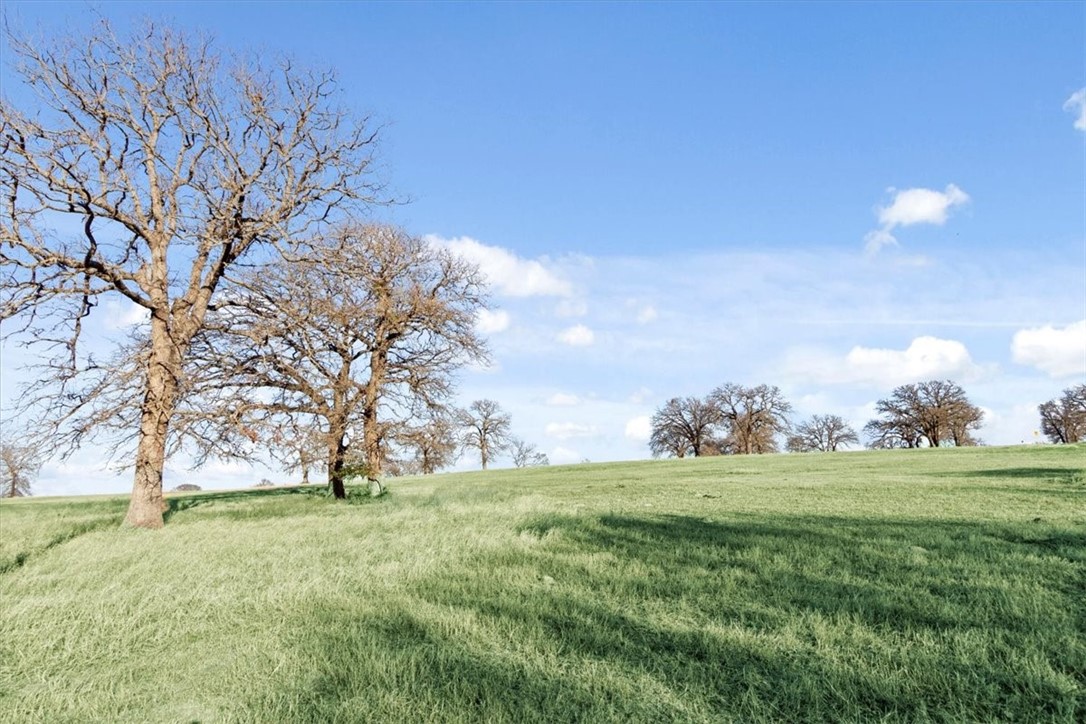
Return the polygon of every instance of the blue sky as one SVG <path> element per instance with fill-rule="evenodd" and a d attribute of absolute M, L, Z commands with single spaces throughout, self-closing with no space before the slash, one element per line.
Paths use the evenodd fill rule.
<path fill-rule="evenodd" d="M 874 402 L 898 384 L 934 377 L 956 378 L 989 414 L 982 438 L 1001 445 L 1033 440 L 1037 404 L 1086 378 L 1086 130 L 1080 93 L 1086 85 L 1086 3 L 659 4 L 6 3 L 9 21 L 49 33 L 78 28 L 95 11 L 122 27 L 143 13 L 215 35 L 222 47 L 287 53 L 308 64 L 337 67 L 348 104 L 387 123 L 381 155 L 392 188 L 411 203 L 375 213 L 479 260 L 494 281 L 496 314 L 484 321 L 494 352 L 493 369 L 464 374 L 462 398 L 492 397 L 512 412 L 516 432 L 561 461 L 645 458 L 644 421 L 668 396 L 703 393 L 726 381 L 779 384 L 802 415 L 834 411 L 862 426 Z M 76 486 L 65 468 L 46 466 L 41 492 L 124 490 L 128 479 L 97 476 Z M 204 479 L 245 483 L 254 473 L 223 464 L 203 473 Z M 18 377 L 9 346 L 3 363 L 5 400 Z M 166 484 L 193 477 L 178 460 Z M 19 100 L 5 67 L 3 92 Z"/>

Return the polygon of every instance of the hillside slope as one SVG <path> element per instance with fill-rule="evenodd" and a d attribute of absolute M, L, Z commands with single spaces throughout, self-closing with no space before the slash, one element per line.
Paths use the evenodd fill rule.
<path fill-rule="evenodd" d="M 0 503 L 0 721 L 678 721 L 975 720 L 1082 721 L 1086 712 L 1086 447 L 1033 447 L 765 456 L 583 465 L 392 480 L 390 496 L 336 503 L 318 489 L 290 488 L 176 496 L 163 531 L 120 530 L 124 499 L 45 499 Z"/>

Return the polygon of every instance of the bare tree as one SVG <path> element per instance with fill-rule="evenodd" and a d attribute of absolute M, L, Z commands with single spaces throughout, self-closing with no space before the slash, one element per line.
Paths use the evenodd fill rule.
<path fill-rule="evenodd" d="M 859 444 L 859 439 L 857 434 L 850 425 L 837 415 L 814 415 L 807 421 L 801 423 L 796 426 L 792 435 L 788 436 L 787 449 L 792 452 L 834 452 L 841 446 L 847 444 Z"/>
<path fill-rule="evenodd" d="M 190 348 L 230 269 L 240 263 L 275 262 L 282 245 L 310 234 L 338 215 L 373 201 L 377 188 L 370 175 L 375 132 L 332 104 L 337 85 L 332 74 L 302 71 L 287 61 L 267 63 L 254 57 L 225 65 L 206 39 L 193 39 L 166 27 L 149 25 L 129 37 L 118 37 L 105 22 L 90 35 L 43 41 L 9 37 L 9 47 L 21 78 L 38 97 L 31 113 L 22 113 L 6 99 L 0 101 L 0 189 L 6 206 L 0 231 L 0 319 L 19 317 L 29 339 L 55 351 L 27 405 L 44 405 L 69 448 L 102 431 L 115 432 L 108 421 L 127 420 L 126 409 L 138 410 L 133 490 L 126 523 L 154 529 L 163 524 L 162 472 L 171 433 L 178 434 L 176 413 L 188 382 L 183 375 Z M 114 360 L 130 379 L 123 389 L 112 381 L 119 371 L 83 351 L 82 324 L 106 296 L 125 300 L 147 311 L 150 321 L 138 355 Z M 64 216 L 81 222 L 75 234 Z"/>
<path fill-rule="evenodd" d="M 1086 439 L 1086 384 L 1081 384 L 1064 390 L 1060 398 L 1048 401 L 1040 405 L 1038 409 L 1041 419 L 1041 431 L 1052 443 L 1074 443 Z"/>
<path fill-rule="evenodd" d="M 712 453 L 719 454 L 721 444 L 716 435 L 724 420 L 720 410 L 711 399 L 692 397 L 672 398 L 654 413 L 651 422 L 650 450 L 655 458 L 667 454 L 681 459 L 688 454 L 696 456 Z"/>
<path fill-rule="evenodd" d="M 226 390 L 230 401 L 222 415 L 227 424 L 240 419 L 243 428 L 276 429 L 293 426 L 299 417 L 321 432 L 330 487 L 337 498 L 345 497 L 343 466 L 352 450 L 372 481 L 378 479 L 399 425 L 420 412 L 441 405 L 452 393 L 452 375 L 466 362 L 486 359 L 485 345 L 473 329 L 476 316 L 485 303 L 485 287 L 477 267 L 447 251 L 436 248 L 398 228 L 384 225 L 341 226 L 293 264 L 246 275 L 234 283 L 232 296 L 215 305 L 193 351 L 202 388 L 217 393 Z"/>
<path fill-rule="evenodd" d="M 411 467 L 421 474 L 431 474 L 454 463 L 459 446 L 457 438 L 457 430 L 454 422 L 448 415 L 441 413 L 431 414 L 404 427 L 397 435 L 398 444 L 410 454 Z"/>
<path fill-rule="evenodd" d="M 505 450 L 508 446 L 510 439 L 511 416 L 503 412 L 497 402 L 487 399 L 473 401 L 468 409 L 459 412 L 458 421 L 463 431 L 462 444 L 466 447 L 477 449 L 480 455 L 482 469 L 486 470 L 493 456 Z"/>
<path fill-rule="evenodd" d="M 980 443 L 973 435 L 983 419 L 983 411 L 971 403 L 962 388 L 950 380 L 934 380 L 913 384 L 904 385 L 895 389 L 890 397 L 876 402 L 876 410 L 882 416 L 868 422 L 864 429 L 870 438 L 869 447 L 920 447 L 924 442 L 931 447 L 950 445 L 959 446 L 973 446 Z"/>
<path fill-rule="evenodd" d="M 4 441 L 0 443 L 0 484 L 2 488 L 0 496 L 9 498 L 22 497 L 31 495 L 32 482 L 42 465 L 41 452 L 37 446 L 25 443 L 19 444 Z"/>
<path fill-rule="evenodd" d="M 778 387 L 763 384 L 755 387 L 746 387 L 732 383 L 728 383 L 712 391 L 710 398 L 719 410 L 728 429 L 726 441 L 729 449 L 737 455 L 777 452 L 777 436 L 787 434 L 790 429 L 788 417 L 793 408 L 785 399 Z"/>
<path fill-rule="evenodd" d="M 515 467 L 520 468 L 541 466 L 545 466 L 549 465 L 549 460 L 546 454 L 539 451 L 536 446 L 518 438 L 510 438 L 509 449 Z"/>

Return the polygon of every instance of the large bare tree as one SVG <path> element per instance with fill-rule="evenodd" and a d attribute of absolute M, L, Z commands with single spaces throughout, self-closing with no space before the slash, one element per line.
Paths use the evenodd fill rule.
<path fill-rule="evenodd" d="M 462 430 L 462 446 L 473 448 L 479 451 L 482 469 L 486 470 L 493 456 L 507 449 L 510 441 L 511 416 L 503 411 L 497 402 L 487 399 L 473 401 L 467 410 L 461 410 L 457 417 Z"/>
<path fill-rule="evenodd" d="M 1038 409 L 1041 419 L 1041 431 L 1052 443 L 1073 443 L 1086 439 L 1086 384 L 1081 384 L 1064 390 L 1060 397 L 1041 404 Z"/>
<path fill-rule="evenodd" d="M 127 406 L 138 409 L 133 490 L 126 523 L 151 529 L 163 525 L 162 471 L 175 414 L 187 383 L 183 374 L 191 345 L 230 268 L 242 263 L 277 262 L 276 250 L 289 240 L 305 238 L 339 215 L 372 201 L 378 191 L 371 172 L 375 135 L 366 119 L 357 119 L 335 104 L 337 86 L 332 73 L 304 71 L 289 62 L 248 58 L 223 62 L 209 41 L 153 24 L 122 38 L 104 23 L 88 35 L 41 39 L 8 38 L 13 66 L 35 97 L 31 113 L 18 110 L 7 97 L 0 101 L 0 188 L 5 206 L 0 229 L 0 319 L 21 318 L 20 330 L 55 352 L 36 384 L 36 406 L 51 400 L 48 412 L 73 443 L 80 443 Z M 110 295 L 147 310 L 149 324 L 137 358 L 120 355 L 131 383 L 118 394 L 111 365 L 84 352 L 83 322 Z"/>
<path fill-rule="evenodd" d="M 477 267 L 452 253 L 436 248 L 392 225 L 367 224 L 338 227 L 288 266 L 268 268 L 233 281 L 232 294 L 214 305 L 192 354 L 196 366 L 192 375 L 210 395 L 228 391 L 227 404 L 207 405 L 219 410 L 225 428 L 241 434 L 250 429 L 269 434 L 288 434 L 301 420 L 322 439 L 329 483 L 336 498 L 345 497 L 343 468 L 349 456 L 360 461 L 371 479 L 377 480 L 389 449 L 403 423 L 443 405 L 453 390 L 453 374 L 465 363 L 486 360 L 486 346 L 473 327 L 486 301 L 485 283 Z"/>
<path fill-rule="evenodd" d="M 697 456 L 722 453 L 722 444 L 718 437 L 719 429 L 724 420 L 720 410 L 713 400 L 689 396 L 684 398 L 672 398 L 655 412 L 651 420 L 650 450 L 654 457 L 666 455 L 682 458 L 689 454 Z"/>
<path fill-rule="evenodd" d="M 751 454 L 777 452 L 777 435 L 786 435 L 790 429 L 788 415 L 793 411 L 791 406 L 777 387 L 763 384 L 753 387 L 746 387 L 731 382 L 714 389 L 710 397 L 724 419 L 728 432 L 726 439 L 729 450 L 736 454 Z"/>
<path fill-rule="evenodd" d="M 931 447 L 948 446 L 976 446 L 979 442 L 974 434 L 983 420 L 983 411 L 969 401 L 965 391 L 951 380 L 932 380 L 913 384 L 902 385 L 895 389 L 890 396 L 877 402 L 876 410 L 881 416 L 868 422 L 864 429 L 870 438 L 869 447 L 881 448 L 892 447 L 920 448 L 924 443 Z"/>
<path fill-rule="evenodd" d="M 859 444 L 859 438 L 856 432 L 844 419 L 837 415 L 813 415 L 810 419 L 797 425 L 787 441 L 787 449 L 791 452 L 835 452 L 841 445 L 850 444 Z"/>
<path fill-rule="evenodd" d="M 397 433 L 396 440 L 398 447 L 408 455 L 408 463 L 404 465 L 406 470 L 424 475 L 431 474 L 454 463 L 459 449 L 458 432 L 455 421 L 443 410 L 436 410 L 413 420 Z"/>
<path fill-rule="evenodd" d="M 32 483 L 42 464 L 41 450 L 35 445 L 28 443 L 17 443 L 4 441 L 0 443 L 0 497 L 22 497 L 31 495 Z"/>

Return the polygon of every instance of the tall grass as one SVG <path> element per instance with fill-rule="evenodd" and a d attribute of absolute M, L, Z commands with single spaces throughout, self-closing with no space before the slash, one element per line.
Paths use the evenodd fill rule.
<path fill-rule="evenodd" d="M 0 504 L 0 552 L 24 557 L 0 576 L 0 719 L 7 721 L 875 721 L 1083 721 L 1086 713 L 1086 448 L 1079 446 L 775 456 L 589 465 L 437 476 L 392 482 L 392 495 L 340 505 L 312 488 L 179 496 L 163 532 L 118 529 L 123 500 Z"/>

